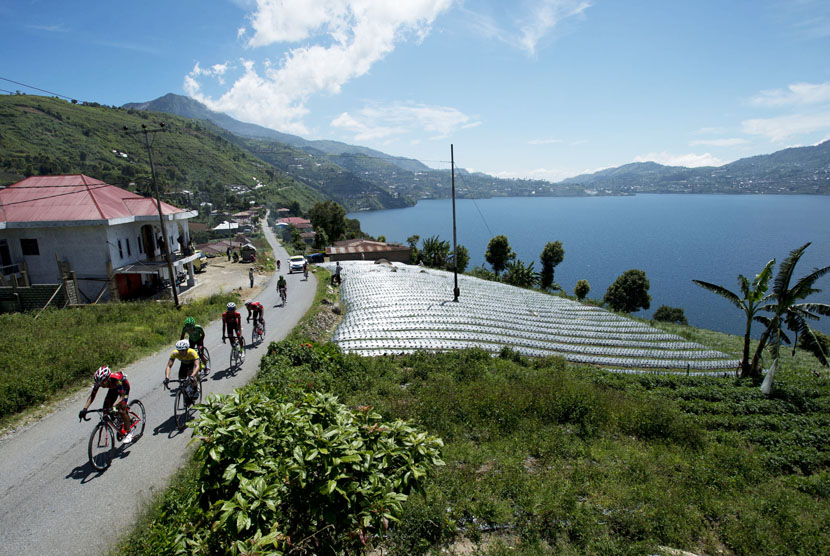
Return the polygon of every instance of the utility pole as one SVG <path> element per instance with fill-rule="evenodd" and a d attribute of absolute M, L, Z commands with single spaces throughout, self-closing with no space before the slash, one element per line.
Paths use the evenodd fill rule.
<path fill-rule="evenodd" d="M 454 266 L 454 302 L 458 302 L 459 300 L 460 291 L 458 285 L 458 272 L 457 268 L 458 264 L 458 250 L 457 245 L 456 222 L 455 194 L 454 171 L 454 157 L 453 146 L 451 143 L 451 172 L 452 194 L 453 229 Z"/>
<path fill-rule="evenodd" d="M 153 159 L 151 146 L 149 140 L 149 133 L 165 132 L 165 124 L 161 122 L 159 128 L 149 130 L 145 124 L 141 124 L 142 130 L 140 131 L 129 132 L 127 126 L 124 126 L 125 134 L 130 134 L 143 133 L 145 138 L 145 143 L 148 153 L 151 168 L 151 172 L 155 191 L 156 203 L 160 223 L 161 231 L 164 241 L 163 245 L 166 257 L 167 265 L 170 278 L 170 285 L 176 308 L 180 307 L 177 291 L 176 277 L 173 266 L 169 241 L 162 213 L 158 183 Z"/>

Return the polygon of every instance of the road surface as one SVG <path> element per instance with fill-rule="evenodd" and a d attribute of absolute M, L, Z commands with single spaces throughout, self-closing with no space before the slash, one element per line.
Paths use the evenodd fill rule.
<path fill-rule="evenodd" d="M 4 439 L 0 445 L 0 555 L 84 555 L 107 554 L 121 537 L 131 531 L 140 512 L 156 494 L 166 488 L 170 478 L 189 459 L 191 428 L 179 433 L 173 422 L 173 396 L 161 386 L 165 367 L 174 344 L 170 346 L 123 369 L 131 383 L 130 399 L 140 399 L 146 408 L 147 424 L 143 437 L 136 443 L 119 450 L 109 469 L 101 473 L 94 471 L 87 460 L 88 437 L 98 419 L 93 413 L 91 421 L 79 423 L 77 415 L 88 395 L 88 390 L 79 393 L 53 413 L 35 424 Z M 288 302 L 282 307 L 276 289 L 276 274 L 256 300 L 264 303 L 267 328 L 266 341 L 258 346 L 250 346 L 244 365 L 235 375 L 228 372 L 230 345 L 221 343 L 221 319 L 206 325 L 206 345 L 211 352 L 212 372 L 204 384 L 204 393 L 228 393 L 250 381 L 255 374 L 268 343 L 285 337 L 312 304 L 317 283 L 312 273 L 306 281 L 301 274 L 288 275 L 284 266 L 282 271 L 288 282 Z M 287 255 L 266 225 L 266 235 L 276 255 L 285 263 Z M 251 337 L 250 324 L 243 322 L 243 333 L 248 344 Z M 105 393 L 100 391 L 91 408 L 101 407 Z M 90 369 L 90 385 L 94 369 Z"/>

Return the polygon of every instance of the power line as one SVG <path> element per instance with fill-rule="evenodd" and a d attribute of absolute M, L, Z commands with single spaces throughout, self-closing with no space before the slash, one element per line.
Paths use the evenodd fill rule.
<path fill-rule="evenodd" d="M 43 92 L 69 100 L 76 100 L 75 98 L 64 95 L 43 89 L 13 80 L 0 76 L 0 80 L 6 81 L 32 89 Z"/>

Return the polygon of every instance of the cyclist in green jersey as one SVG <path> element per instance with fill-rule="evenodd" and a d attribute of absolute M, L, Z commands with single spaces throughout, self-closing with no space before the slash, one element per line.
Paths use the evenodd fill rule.
<path fill-rule="evenodd" d="M 206 364 L 203 353 L 205 334 L 204 328 L 195 323 L 195 319 L 192 317 L 187 317 L 184 322 L 184 326 L 182 330 L 180 339 L 184 339 L 187 334 L 191 350 L 195 349 L 200 356 L 201 362 L 203 366 Z"/>

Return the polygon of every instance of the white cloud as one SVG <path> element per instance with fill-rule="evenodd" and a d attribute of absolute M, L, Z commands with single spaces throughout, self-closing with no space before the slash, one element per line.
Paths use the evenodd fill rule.
<path fill-rule="evenodd" d="M 478 33 L 487 38 L 495 39 L 516 48 L 524 50 L 530 55 L 534 55 L 539 42 L 553 31 L 563 20 L 582 15 L 591 6 L 590 2 L 582 0 L 533 0 L 525 3 L 507 3 L 504 14 L 495 15 L 479 12 L 465 11 L 466 20 Z"/>
<path fill-rule="evenodd" d="M 702 145 L 707 146 L 726 147 L 747 144 L 748 140 L 741 138 L 724 138 L 720 139 L 716 139 L 694 140 L 689 142 L 690 146 L 695 146 Z"/>
<path fill-rule="evenodd" d="M 830 112 L 822 112 L 824 113 L 798 114 L 762 119 L 750 119 L 742 122 L 742 129 L 744 133 L 763 136 L 773 141 L 782 141 L 799 134 L 825 131 L 830 128 Z"/>
<path fill-rule="evenodd" d="M 534 139 L 527 142 L 530 145 L 538 145 L 557 144 L 565 142 L 560 139 L 548 138 L 550 139 Z"/>
<path fill-rule="evenodd" d="M 830 82 L 816 84 L 806 83 L 798 83 L 789 85 L 786 89 L 776 89 L 761 91 L 762 92 L 749 100 L 751 104 L 757 106 L 775 107 L 782 106 L 805 105 L 830 103 Z"/>
<path fill-rule="evenodd" d="M 459 129 L 466 129 L 480 125 L 480 121 L 461 112 L 454 108 L 416 104 L 397 103 L 387 106 L 366 106 L 355 114 L 343 113 L 331 122 L 331 126 L 348 131 L 353 134 L 355 140 L 368 140 L 386 138 L 422 131 L 432 134 L 431 139 L 443 139 Z"/>
<path fill-rule="evenodd" d="M 633 162 L 655 162 L 663 165 L 670 166 L 698 167 L 705 166 L 719 166 L 725 163 L 709 153 L 700 154 L 692 153 L 678 155 L 663 151 L 658 153 L 654 152 L 638 156 L 634 158 Z"/>
<path fill-rule="evenodd" d="M 375 63 L 394 50 L 396 44 L 411 36 L 419 40 L 426 36 L 435 18 L 451 5 L 452 0 L 397 0 L 393 2 L 379 2 L 372 0 L 258 0 L 255 11 L 249 16 L 251 35 L 246 42 L 249 48 L 259 50 L 266 49 L 278 43 L 303 41 L 303 45 L 293 48 L 282 54 L 279 63 L 272 65 L 267 60 L 259 71 L 252 60 L 243 61 L 244 72 L 222 96 L 216 99 L 203 94 L 197 78 L 206 74 L 193 71 L 185 79 L 185 91 L 214 110 L 225 112 L 245 121 L 251 121 L 293 133 L 308 133 L 302 120 L 308 111 L 305 104 L 312 95 L 320 93 L 338 94 L 345 83 L 366 74 Z"/>

